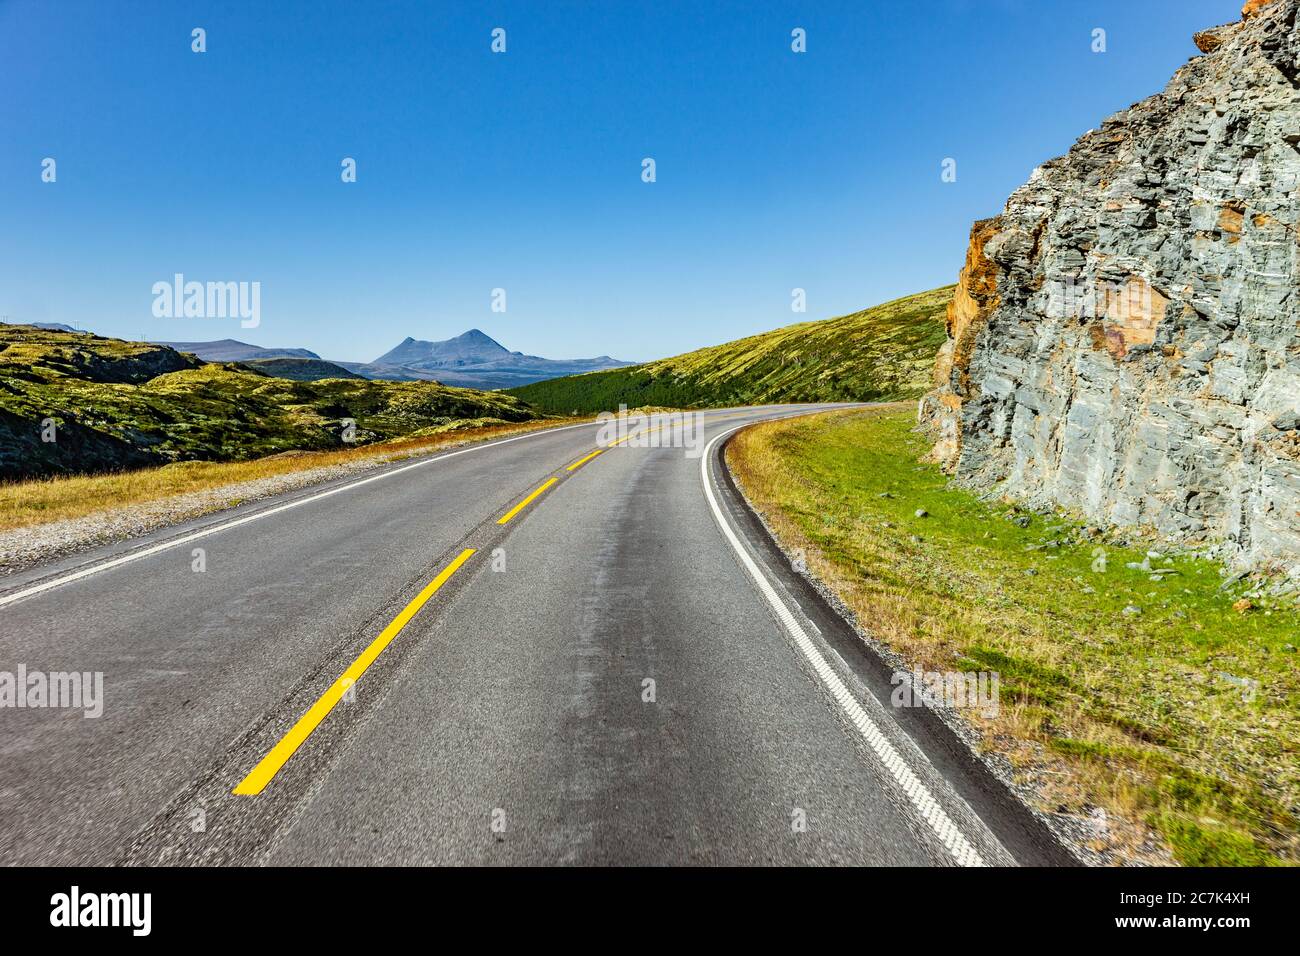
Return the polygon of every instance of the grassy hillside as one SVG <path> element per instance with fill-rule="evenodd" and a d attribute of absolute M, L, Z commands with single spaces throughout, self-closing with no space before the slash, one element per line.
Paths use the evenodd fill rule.
<path fill-rule="evenodd" d="M 807 322 L 642 365 L 549 380 L 506 390 L 551 414 L 592 413 L 626 406 L 711 407 L 753 403 L 870 400 L 893 400 L 917 397 L 928 389 L 934 357 L 945 338 L 943 314 L 953 292 L 952 286 L 904 298 L 840 318 Z"/>
<path fill-rule="evenodd" d="M 964 711 L 983 735 L 981 747 L 1003 753 L 1021 781 L 1035 785 L 1045 811 L 1071 813 L 1095 833 L 1097 848 L 1153 863 L 1144 834 L 1159 833 L 1176 859 L 1187 865 L 1253 865 L 1300 861 L 1300 761 L 1300 674 L 1296 650 L 1297 608 L 1286 599 L 1269 596 L 1260 582 L 1226 580 L 1219 565 L 1183 553 L 1150 554 L 1137 533 L 1103 534 L 1067 513 L 1031 512 L 955 488 L 936 466 L 923 463 L 930 442 L 916 431 L 913 407 L 811 416 L 742 430 L 728 448 L 727 460 L 742 487 L 789 549 L 803 551 L 809 568 L 838 593 L 872 635 L 927 672 L 999 672 L 1002 704 L 995 715 Z"/>
<path fill-rule="evenodd" d="M 342 379 L 359 379 L 364 377 L 326 360 L 302 358 L 270 358 L 249 360 L 240 363 L 254 370 L 270 376 L 301 381 L 314 381 L 331 378 Z"/>
<path fill-rule="evenodd" d="M 429 432 L 459 420 L 478 418 L 521 423 L 539 416 L 515 397 L 423 382 L 388 382 L 359 379 L 302 381 L 271 377 L 238 365 L 209 363 L 162 346 L 23 326 L 0 326 L 0 477 L 9 480 L 45 475 L 98 472 L 188 460 L 246 460 L 290 450 L 343 447 L 344 418 L 355 420 L 355 445 Z M 54 422 L 56 441 L 47 441 L 46 420 Z"/>

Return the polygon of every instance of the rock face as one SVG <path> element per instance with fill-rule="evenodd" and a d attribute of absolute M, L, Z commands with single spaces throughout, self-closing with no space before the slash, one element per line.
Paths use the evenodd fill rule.
<path fill-rule="evenodd" d="M 1002 215 L 977 224 L 947 321 L 949 336 L 935 367 L 936 389 L 921 402 L 920 417 L 934 432 L 934 457 L 964 481 L 1037 503 L 1068 506 L 1103 524 L 1151 526 L 1169 538 L 1219 543 L 1221 553 L 1238 565 L 1275 568 L 1300 576 L 1300 133 L 1300 0 L 1251 1 L 1244 20 L 1197 35 L 1206 53 L 1177 71 L 1165 91 L 1111 117 L 1077 142 L 1067 155 L 1045 164 L 1010 198 Z"/>

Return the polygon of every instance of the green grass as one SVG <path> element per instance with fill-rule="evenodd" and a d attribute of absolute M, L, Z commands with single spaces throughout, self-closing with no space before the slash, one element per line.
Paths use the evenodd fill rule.
<path fill-rule="evenodd" d="M 681 408 L 781 402 L 882 401 L 918 397 L 929 388 L 935 354 L 946 338 L 943 315 L 953 290 L 949 287 L 901 299 L 840 318 L 803 323 L 647 364 L 544 381 L 507 390 L 550 414 L 589 413 L 617 410 L 619 405 Z"/>
<path fill-rule="evenodd" d="M 1162 581 L 1127 565 L 1145 561 L 1147 548 L 1136 533 L 1101 536 L 1067 513 L 1033 513 L 953 487 L 937 467 L 923 462 L 929 442 L 914 431 L 914 409 L 909 407 L 764 424 L 742 432 L 729 449 L 729 460 L 746 492 L 789 546 L 807 549 L 810 566 L 832 586 L 877 636 L 926 669 L 998 671 L 1002 695 L 1001 715 L 981 727 L 986 745 L 1004 752 L 1025 778 L 1038 781 L 1045 808 L 1077 812 L 1102 806 L 1116 823 L 1109 841 L 1134 858 L 1143 857 L 1139 832 L 1157 832 L 1178 861 L 1196 866 L 1295 862 L 1300 853 L 1296 808 L 1300 801 L 1300 616 L 1294 604 L 1253 596 L 1248 611 L 1235 608 L 1250 580 L 1226 587 L 1218 565 L 1173 551 L 1150 564 L 1177 570 Z"/>
<path fill-rule="evenodd" d="M 208 363 L 161 346 L 20 326 L 0 326 L 0 479 L 17 480 L 39 476 L 102 472 L 191 460 L 245 461 L 288 451 L 331 449 L 433 432 L 465 420 L 521 422 L 538 418 L 536 411 L 512 396 L 422 382 L 370 381 L 356 378 L 301 381 L 271 377 L 236 364 Z M 57 441 L 43 441 L 43 422 L 53 421 Z M 345 419 L 356 422 L 351 444 L 345 441 Z"/>

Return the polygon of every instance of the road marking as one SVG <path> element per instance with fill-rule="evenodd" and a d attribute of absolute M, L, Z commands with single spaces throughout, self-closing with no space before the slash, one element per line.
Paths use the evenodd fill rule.
<path fill-rule="evenodd" d="M 251 522 L 417 468 L 461 455 L 514 442 L 581 427 L 601 427 L 599 423 L 587 423 L 540 430 L 516 437 L 489 442 L 432 457 L 361 479 L 197 531 L 190 534 L 56 577 L 32 586 L 0 597 L 0 607 L 84 578 Z"/>
<path fill-rule="evenodd" d="M 603 422 L 585 422 L 579 424 L 539 430 L 511 438 L 491 441 L 431 457 L 353 481 L 307 496 L 199 530 L 192 533 L 63 574 L 11 593 L 0 596 L 0 608 L 76 581 L 252 522 L 421 467 L 461 455 L 484 450 L 506 444 L 582 427 L 604 428 Z M 613 444 L 627 440 L 630 435 Z"/>
<path fill-rule="evenodd" d="M 629 433 L 621 438 L 616 439 L 608 443 L 608 448 L 613 448 L 629 440 L 634 437 L 645 435 L 662 430 L 665 426 L 661 425 L 654 428 L 642 429 L 638 431 Z"/>
<path fill-rule="evenodd" d="M 598 449 L 566 468 L 566 471 L 573 471 L 603 452 L 633 438 L 657 432 L 671 426 L 667 424 L 662 424 L 651 428 L 646 428 L 628 434 L 618 439 L 609 442 L 606 448 Z M 737 417 L 734 413 L 721 417 Z M 707 416 L 703 417 L 718 417 L 717 415 Z"/>
<path fill-rule="evenodd" d="M 708 469 L 712 449 L 722 438 L 744 426 L 740 425 L 715 436 L 707 445 L 701 460 L 701 475 L 707 499 L 718 526 L 754 582 L 816 674 L 903 792 L 923 821 L 928 824 L 960 866 L 986 866 L 977 849 L 968 841 L 919 777 L 913 772 L 899 752 L 871 719 L 844 682 L 826 660 L 773 586 L 744 547 L 726 519 L 713 492 Z"/>
<path fill-rule="evenodd" d="M 431 581 L 397 616 L 298 721 L 275 746 L 231 792 L 237 795 L 259 795 L 278 772 L 343 697 L 344 693 L 355 684 L 388 645 L 394 640 L 404 627 L 429 600 L 477 550 L 472 548 L 464 550 Z"/>
<path fill-rule="evenodd" d="M 576 470 L 584 464 L 600 454 L 605 450 L 603 449 L 598 449 L 581 459 L 567 467 L 566 470 L 571 472 Z"/>
<path fill-rule="evenodd" d="M 557 482 L 557 478 L 552 477 L 517 504 L 496 522 L 500 525 L 506 524 L 529 504 Z"/>

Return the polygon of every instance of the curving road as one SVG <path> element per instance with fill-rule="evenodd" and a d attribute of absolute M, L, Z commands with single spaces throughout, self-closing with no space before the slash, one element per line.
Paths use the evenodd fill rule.
<path fill-rule="evenodd" d="M 706 455 L 684 448 L 680 424 L 652 423 L 658 434 L 608 446 L 597 425 L 571 426 L 389 466 L 377 473 L 243 507 L 15 576 L 0 593 L 0 672 L 103 672 L 105 710 L 97 720 L 70 709 L 0 707 L 0 864 L 823 864 L 992 865 L 1070 862 L 1040 824 L 1020 808 L 929 712 L 889 708 L 888 670 L 790 569 L 739 500 L 718 458 L 727 433 L 748 422 L 832 406 L 776 406 L 705 413 Z"/>

